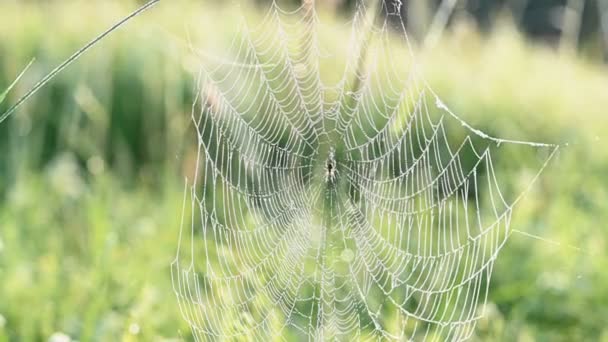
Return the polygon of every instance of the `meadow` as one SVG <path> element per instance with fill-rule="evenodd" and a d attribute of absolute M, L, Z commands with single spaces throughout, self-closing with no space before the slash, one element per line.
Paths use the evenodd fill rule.
<path fill-rule="evenodd" d="M 184 36 L 218 50 L 234 32 L 234 8 L 215 3 L 201 5 L 180 1 L 160 5 L 115 33 L 58 77 L 0 126 L 0 341 L 42 341 L 60 333 L 80 341 L 147 341 L 192 340 L 190 329 L 180 314 L 171 283 L 170 264 L 175 257 L 185 177 L 188 173 L 194 147 L 190 115 L 197 62 Z M 429 83 L 450 107 L 469 123 L 495 136 L 560 144 L 562 148 L 514 212 L 512 226 L 545 240 L 513 233 L 494 266 L 486 316 L 478 324 L 474 341 L 608 341 L 608 232 L 605 222 L 608 218 L 608 74 L 607 66 L 527 40 L 506 20 L 489 33 L 481 34 L 468 22 L 459 23 L 432 49 L 416 51 Z M 43 75 L 97 33 L 128 12 L 134 4 L 114 2 L 65 2 L 44 3 L 14 2 L 0 4 L 0 91 L 7 87 L 34 56 L 36 61 L 0 106 L 1 113 Z M 526 163 L 519 157 L 501 163 Z"/>

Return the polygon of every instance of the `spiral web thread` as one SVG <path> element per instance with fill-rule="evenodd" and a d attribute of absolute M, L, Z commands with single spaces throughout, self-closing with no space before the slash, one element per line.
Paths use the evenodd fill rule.
<path fill-rule="evenodd" d="M 511 232 L 509 225 L 513 207 L 521 197 L 521 192 L 510 201 L 501 186 L 494 156 L 507 146 L 546 151 L 532 183 L 558 149 L 555 145 L 498 139 L 473 128 L 449 110 L 418 74 L 400 15 L 402 10 L 399 1 L 369 8 L 360 2 L 350 23 L 352 29 L 342 78 L 333 84 L 323 79 L 322 60 L 337 58 L 321 48 L 318 17 L 313 3 L 305 1 L 301 7 L 287 12 L 275 2 L 255 29 L 245 23 L 230 47 L 233 59 L 201 63 L 191 117 L 197 136 L 196 170 L 184 193 L 184 210 L 176 259 L 172 264 L 172 279 L 181 312 L 197 340 L 465 340 L 473 334 L 475 323 L 483 314 L 494 261 Z M 396 53 L 395 43 L 407 49 L 407 54 Z"/>

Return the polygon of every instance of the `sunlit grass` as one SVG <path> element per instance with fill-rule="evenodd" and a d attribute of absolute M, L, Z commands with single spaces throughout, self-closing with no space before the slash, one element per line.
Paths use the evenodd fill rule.
<path fill-rule="evenodd" d="M 200 58 L 188 50 L 187 31 L 193 45 L 221 55 L 234 31 L 234 8 L 211 5 L 196 5 L 180 2 L 165 4 L 116 33 L 62 75 L 0 127 L 0 287 L 0 340 L 45 340 L 57 331 L 82 340 L 189 338 L 189 329 L 178 311 L 168 270 L 175 253 L 182 199 L 183 177 L 191 172 L 193 142 L 188 124 L 194 77 Z M 488 36 L 481 36 L 466 25 L 445 36 L 434 50 L 418 53 L 429 83 L 453 110 L 473 125 L 500 137 L 560 143 L 564 146 L 532 190 L 516 208 L 512 226 L 553 242 L 541 242 L 515 233 L 499 257 L 494 271 L 486 318 L 479 322 L 478 339 L 594 340 L 608 336 L 608 279 L 606 254 L 608 209 L 608 114 L 608 74 L 605 68 L 528 43 L 506 23 Z M 9 86 L 33 55 L 37 60 L 0 106 L 3 110 L 47 71 L 134 5 L 114 2 L 84 3 L 59 2 L 44 6 L 16 3 L 2 5 L 3 18 L 0 28 L 0 86 Z M 344 32 L 326 37 L 328 42 L 344 42 L 338 37 L 348 31 L 346 25 L 335 24 Z M 512 182 L 525 182 L 530 176 L 524 172 Z M 501 163 L 523 163 L 527 161 L 514 158 Z"/>

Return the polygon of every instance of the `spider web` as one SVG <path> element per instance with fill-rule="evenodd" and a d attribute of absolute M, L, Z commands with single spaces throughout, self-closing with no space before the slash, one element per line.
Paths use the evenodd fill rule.
<path fill-rule="evenodd" d="M 400 1 L 369 7 L 359 1 L 351 23 L 351 34 L 343 57 L 326 52 L 341 44 L 322 49 L 321 23 L 311 0 L 290 11 L 273 2 L 265 16 L 253 27 L 245 19 L 230 48 L 231 60 L 215 59 L 201 63 L 191 116 L 197 139 L 195 176 L 187 182 L 177 255 L 172 265 L 172 281 L 181 312 L 197 340 L 235 339 L 262 340 L 463 340 L 470 337 L 486 303 L 493 265 L 509 235 L 512 210 L 524 191 L 513 188 L 495 164 L 503 161 L 498 156 L 511 148 L 528 150 L 541 160 L 527 186 L 537 178 L 557 150 L 555 145 L 498 139 L 474 128 L 452 113 L 419 75 L 401 19 Z M 332 83 L 322 62 L 343 66 L 342 76 Z"/>

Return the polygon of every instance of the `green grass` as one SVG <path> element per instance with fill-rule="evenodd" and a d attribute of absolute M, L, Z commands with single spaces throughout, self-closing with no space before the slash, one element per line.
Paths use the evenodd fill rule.
<path fill-rule="evenodd" d="M 233 30 L 230 20 L 233 10 L 215 5 L 197 6 L 177 2 L 146 14 L 102 43 L 43 90 L 0 127 L 0 341 L 43 341 L 56 332 L 63 332 L 79 340 L 154 340 L 191 337 L 189 329 L 179 313 L 171 285 L 169 267 L 175 252 L 181 208 L 183 181 L 192 163 L 191 129 L 188 125 L 195 58 L 187 54 L 188 46 L 171 35 L 183 36 L 185 22 L 195 43 L 203 42 L 206 48 L 219 50 Z M 448 34 L 434 51 L 419 52 L 429 82 L 455 112 L 478 128 L 500 137 L 566 144 L 524 200 L 516 208 L 511 226 L 555 242 L 542 242 L 515 233 L 495 264 L 486 318 L 479 323 L 476 340 L 538 341 L 608 340 L 608 230 L 608 135 L 608 73 L 606 68 L 527 43 L 507 24 L 484 38 L 463 24 L 452 34 Z M 29 86 L 80 45 L 129 10 L 113 2 L 89 4 L 66 2 L 40 7 L 30 4 L 2 4 L 0 28 L 0 89 L 11 83 L 33 55 L 37 60 L 0 105 L 0 113 Z M 505 166 L 539 161 L 515 158 L 501 161 Z M 511 182 L 526 181 L 525 171 Z"/>
<path fill-rule="evenodd" d="M 0 213 L 3 222 L 0 273 L 2 279 L 0 311 L 5 321 L 0 331 L 0 340 L 44 340 L 58 330 L 83 340 L 115 340 L 129 336 L 129 327 L 135 323 L 141 328 L 138 337 L 142 340 L 176 337 L 182 332 L 188 337 L 188 328 L 181 319 L 172 294 L 169 276 L 169 264 L 174 259 L 175 232 L 179 219 L 181 193 L 164 189 L 150 190 L 124 190 L 110 177 L 101 176 L 94 182 L 85 183 L 70 157 L 58 161 L 43 174 L 26 174 L 10 192 Z"/>
<path fill-rule="evenodd" d="M 31 65 L 34 61 L 33 59 L 25 68 L 15 79 L 1 94 L 0 92 L 0 104 L 2 104 L 6 98 L 6 97 L 11 90 L 23 76 L 27 70 Z"/>

